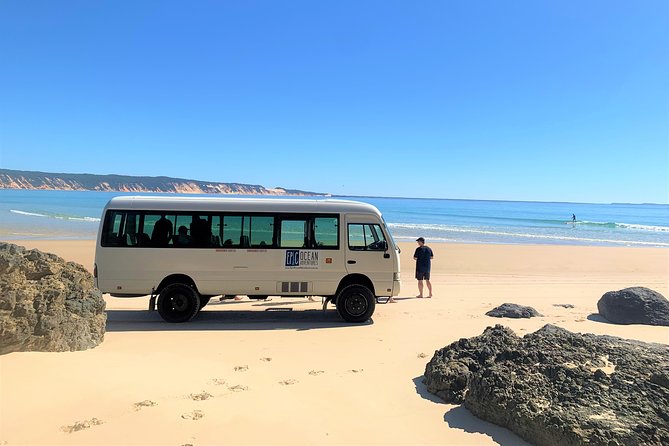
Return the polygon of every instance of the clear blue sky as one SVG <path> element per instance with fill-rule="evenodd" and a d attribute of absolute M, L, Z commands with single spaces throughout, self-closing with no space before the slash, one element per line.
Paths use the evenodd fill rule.
<path fill-rule="evenodd" d="M 0 164 L 1 168 L 58 172 L 168 176 L 225 182 L 237 182 L 352 195 L 597 202 L 669 202 L 669 1 L 384 1 L 109 1 L 3 0 L 0 4 Z"/>

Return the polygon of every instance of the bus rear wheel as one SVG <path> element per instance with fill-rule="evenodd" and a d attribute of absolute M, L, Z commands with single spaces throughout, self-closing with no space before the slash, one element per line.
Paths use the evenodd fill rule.
<path fill-rule="evenodd" d="M 189 286 L 184 284 L 177 283 L 166 286 L 161 292 L 158 298 L 157 305 L 158 312 L 163 319 L 168 322 L 177 323 L 188 322 L 197 314 L 200 308 L 200 300 L 199 295 L 196 290 Z"/>
<path fill-rule="evenodd" d="M 370 289 L 362 285 L 354 285 L 345 286 L 337 295 L 336 304 L 336 308 L 341 318 L 348 322 L 361 323 L 367 321 L 373 314 L 375 307 L 376 300 L 374 295 Z"/>

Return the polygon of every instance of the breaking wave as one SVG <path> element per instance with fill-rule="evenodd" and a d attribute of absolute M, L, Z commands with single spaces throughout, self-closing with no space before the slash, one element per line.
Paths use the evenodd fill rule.
<path fill-rule="evenodd" d="M 35 217 L 51 218 L 63 220 L 79 221 L 92 222 L 100 222 L 100 218 L 82 216 L 78 216 L 61 214 L 57 214 L 43 213 L 22 211 L 20 210 L 10 209 L 9 212 L 16 214 Z"/>
<path fill-rule="evenodd" d="M 559 234 L 547 234 L 520 232 L 512 232 L 501 230 L 496 230 L 473 228 L 458 227 L 436 224 L 429 224 L 425 225 L 417 224 L 387 223 L 393 231 L 397 231 L 394 235 L 396 239 L 404 240 L 408 239 L 412 240 L 419 236 L 428 233 L 433 234 L 429 237 L 435 241 L 457 241 L 458 237 L 444 237 L 448 234 L 469 234 L 486 236 L 514 238 L 520 239 L 543 240 L 559 242 L 569 242 L 592 243 L 667 247 L 669 247 L 669 242 L 603 238 L 582 237 Z M 411 230 L 411 236 L 405 233 Z"/>

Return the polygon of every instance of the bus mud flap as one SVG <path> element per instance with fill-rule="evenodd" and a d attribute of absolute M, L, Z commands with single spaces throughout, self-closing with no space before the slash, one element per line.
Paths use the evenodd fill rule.
<path fill-rule="evenodd" d="M 157 296 L 155 293 L 155 288 L 152 288 L 150 296 L 149 304 L 149 308 L 148 309 L 150 312 L 155 311 L 156 306 L 155 305 L 156 300 Z"/>
<path fill-rule="evenodd" d="M 324 312 L 327 310 L 327 304 L 333 299 L 329 298 L 325 298 L 323 302 L 323 306 L 322 308 Z"/>

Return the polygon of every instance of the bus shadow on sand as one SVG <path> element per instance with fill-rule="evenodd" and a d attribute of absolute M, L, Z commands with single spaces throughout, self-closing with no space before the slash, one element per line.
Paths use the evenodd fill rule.
<path fill-rule="evenodd" d="M 330 329 L 350 327 L 359 327 L 373 324 L 373 319 L 363 323 L 348 323 L 342 320 L 335 310 L 324 311 L 320 309 L 294 311 L 290 308 L 269 308 L 263 311 L 253 310 L 242 310 L 202 311 L 191 322 L 181 323 L 173 323 L 165 322 L 156 311 L 150 312 L 146 310 L 107 310 L 106 332 L 155 331 L 253 330 L 264 330 L 293 329 L 297 331 L 317 329 Z"/>

